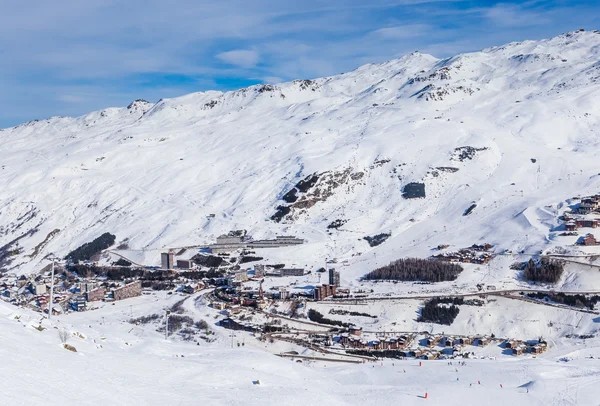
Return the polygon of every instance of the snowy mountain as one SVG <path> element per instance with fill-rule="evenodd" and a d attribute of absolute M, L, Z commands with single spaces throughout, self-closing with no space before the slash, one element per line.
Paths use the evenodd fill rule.
<path fill-rule="evenodd" d="M 321 264 L 325 256 L 347 259 L 350 264 L 341 277 L 352 280 L 374 266 L 405 255 L 428 256 L 430 248 L 442 243 L 458 246 L 489 242 L 500 249 L 540 251 L 556 245 L 552 230 L 557 220 L 549 214 L 573 196 L 599 191 L 600 67 L 600 32 L 575 31 L 546 40 L 514 43 L 440 60 L 418 52 L 388 62 L 368 65 L 338 76 L 270 85 L 258 85 L 230 92 L 201 92 L 151 103 L 138 99 L 125 108 L 109 108 L 76 118 L 56 117 L 1 130 L 3 160 L 0 170 L 0 268 L 21 273 L 40 269 L 47 253 L 62 255 L 108 230 L 148 262 L 157 261 L 161 249 L 205 244 L 233 229 L 245 229 L 257 239 L 283 233 L 304 237 L 309 244 L 285 252 L 286 258 L 309 265 Z M 406 184 L 424 184 L 425 198 L 406 199 Z M 391 233 L 390 239 L 373 249 L 362 237 Z M 469 216 L 462 215 L 473 204 L 478 205 Z M 339 227 L 327 229 L 337 219 Z"/>

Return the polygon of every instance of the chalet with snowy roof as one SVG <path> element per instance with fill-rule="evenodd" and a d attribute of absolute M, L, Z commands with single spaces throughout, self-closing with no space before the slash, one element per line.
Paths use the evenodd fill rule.
<path fill-rule="evenodd" d="M 426 360 L 434 360 L 438 358 L 439 358 L 439 352 L 435 351 L 429 351 L 419 357 L 420 358 Z"/>
<path fill-rule="evenodd" d="M 362 327 L 358 328 L 359 327 L 350 327 L 348 333 L 357 336 L 361 336 L 362 334 Z"/>
<path fill-rule="evenodd" d="M 600 222 L 596 219 L 579 219 L 575 221 L 575 224 L 577 228 L 598 228 Z"/>
<path fill-rule="evenodd" d="M 436 335 L 435 336 L 431 336 L 426 339 L 426 345 L 429 347 L 433 347 L 439 343 L 442 339 L 442 336 Z"/>
<path fill-rule="evenodd" d="M 477 337 L 476 339 L 477 345 L 482 346 L 487 346 L 491 341 L 492 340 L 488 337 L 484 337 L 486 336 L 482 337 Z"/>
<path fill-rule="evenodd" d="M 533 354 L 540 354 L 546 351 L 548 347 L 546 342 L 541 342 L 531 347 L 530 348 L 530 352 Z"/>
<path fill-rule="evenodd" d="M 452 347 L 456 344 L 457 340 L 455 338 L 451 337 L 446 337 L 445 340 L 445 346 L 448 347 Z"/>
<path fill-rule="evenodd" d="M 382 349 L 382 345 L 380 340 L 375 339 L 368 342 L 368 346 L 374 350 L 378 350 Z"/>
<path fill-rule="evenodd" d="M 598 243 L 594 235 L 589 233 L 585 236 L 580 238 L 580 239 L 577 243 L 578 245 L 589 246 L 593 246 L 598 245 Z"/>
<path fill-rule="evenodd" d="M 512 348 L 512 354 L 515 355 L 522 355 L 525 351 L 527 347 L 526 346 L 522 344 L 519 344 Z"/>
<path fill-rule="evenodd" d="M 473 338 L 469 337 L 460 337 L 455 340 L 455 345 L 469 345 L 473 344 Z"/>

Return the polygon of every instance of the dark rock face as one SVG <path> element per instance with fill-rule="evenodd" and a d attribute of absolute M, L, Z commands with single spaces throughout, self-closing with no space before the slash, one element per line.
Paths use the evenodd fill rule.
<path fill-rule="evenodd" d="M 298 198 L 297 193 L 297 189 L 295 188 L 293 188 L 282 197 L 283 200 L 288 203 L 294 203 Z"/>
<path fill-rule="evenodd" d="M 319 178 L 318 174 L 313 174 L 300 181 L 295 185 L 296 189 L 302 193 L 305 193 L 316 184 Z"/>
<path fill-rule="evenodd" d="M 277 209 L 276 213 L 272 216 L 271 215 L 271 220 L 272 220 L 276 222 L 280 222 L 286 215 L 290 213 L 291 209 L 287 206 L 278 206 Z"/>
<path fill-rule="evenodd" d="M 351 187 L 365 176 L 365 172 L 353 172 L 351 167 L 338 171 L 328 171 L 320 173 L 314 173 L 301 180 L 290 190 L 281 197 L 287 204 L 278 206 L 275 214 L 271 216 L 271 220 L 278 222 L 282 221 L 286 216 L 290 219 L 297 215 L 305 212 L 319 202 L 323 202 L 334 195 L 336 189 L 344 185 Z"/>
<path fill-rule="evenodd" d="M 422 198 L 426 198 L 425 191 L 425 185 L 422 183 L 418 183 L 414 182 L 408 184 L 404 186 L 403 190 L 403 194 L 402 194 L 405 199 Z"/>
<path fill-rule="evenodd" d="M 469 146 L 464 146 L 460 147 L 454 149 L 453 155 L 451 159 L 453 160 L 462 162 L 466 160 L 472 160 L 478 152 L 487 150 L 487 147 L 477 148 Z"/>

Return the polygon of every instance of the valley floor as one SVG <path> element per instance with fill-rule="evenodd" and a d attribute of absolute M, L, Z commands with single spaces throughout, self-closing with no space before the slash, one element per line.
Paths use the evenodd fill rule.
<path fill-rule="evenodd" d="M 216 405 L 259 405 L 283 402 L 290 405 L 324 404 L 337 405 L 384 405 L 441 404 L 450 406 L 470 404 L 487 405 L 597 405 L 597 388 L 600 383 L 600 343 L 598 339 L 559 342 L 551 351 L 537 358 L 500 356 L 495 359 L 466 360 L 464 367 L 456 360 L 421 361 L 412 359 L 404 361 L 392 360 L 354 364 L 284 359 L 271 354 L 295 348 L 284 343 L 269 345 L 259 341 L 248 333 L 238 332 L 231 338 L 231 331 L 212 326 L 216 340 L 211 343 L 201 342 L 197 345 L 173 337 L 168 341 L 153 327 L 127 323 L 131 318 L 158 312 L 180 300 L 180 296 L 152 295 L 121 302 L 83 313 L 73 313 L 42 324 L 46 329 L 38 332 L 41 315 L 0 303 L 0 357 L 4 366 L 0 375 L 0 390 L 4 404 L 70 404 L 109 403 L 119 405 L 143 404 Z M 184 302 L 185 312 L 214 324 L 216 314 L 200 300 L 194 305 L 198 293 Z M 58 335 L 58 329 L 67 329 L 71 335 L 68 343 L 77 348 L 77 354 L 63 350 Z M 400 317 L 402 306 L 398 304 L 388 311 L 390 319 Z M 459 326 L 471 322 L 458 319 Z M 597 321 L 590 318 L 590 329 Z M 245 346 L 236 346 L 241 340 Z"/>

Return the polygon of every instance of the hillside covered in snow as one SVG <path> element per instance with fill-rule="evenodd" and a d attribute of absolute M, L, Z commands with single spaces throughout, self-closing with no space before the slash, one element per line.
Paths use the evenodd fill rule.
<path fill-rule="evenodd" d="M 572 197 L 600 191 L 599 161 L 600 97 L 600 32 L 575 31 L 546 40 L 512 43 L 441 60 L 418 52 L 385 63 L 365 66 L 338 76 L 270 85 L 259 85 L 230 92 L 207 91 L 151 103 L 137 99 L 125 108 L 109 108 L 76 118 L 55 117 L 1 130 L 3 160 L 0 169 L 0 270 L 22 273 L 41 269 L 49 252 L 61 256 L 108 231 L 134 251 L 156 253 L 146 257 L 158 263 L 158 253 L 163 249 L 208 244 L 217 236 L 235 229 L 246 229 L 255 239 L 291 233 L 309 242 L 284 254 L 312 267 L 322 264 L 325 257 L 338 257 L 350 261 L 341 278 L 352 280 L 378 265 L 406 255 L 427 256 L 438 243 L 460 247 L 487 242 L 502 250 L 535 252 L 553 247 L 555 220 L 553 214 Z M 363 238 L 384 233 L 391 235 L 384 243 L 372 248 Z"/>

